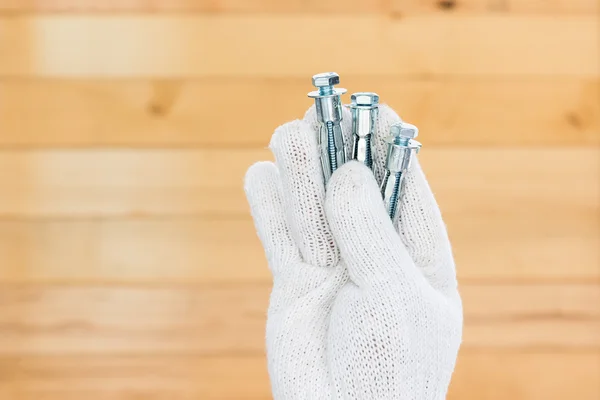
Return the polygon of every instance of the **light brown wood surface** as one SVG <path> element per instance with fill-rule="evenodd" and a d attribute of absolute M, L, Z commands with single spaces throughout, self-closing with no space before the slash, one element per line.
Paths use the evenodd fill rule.
<path fill-rule="evenodd" d="M 89 286 L 3 287 L 0 305 L 0 324 L 3 328 L 3 340 L 0 344 L 0 355 L 107 354 L 187 354 L 204 355 L 227 354 L 263 354 L 265 313 L 268 303 L 269 285 L 243 284 L 239 285 L 175 287 L 148 287 L 142 288 Z M 594 284 L 568 285 L 467 285 L 461 287 L 465 312 L 465 333 L 462 341 L 465 348 L 581 349 L 592 351 L 600 350 L 600 287 Z"/>
<path fill-rule="evenodd" d="M 241 356 L 197 356 L 175 355 L 171 356 L 48 356 L 23 358 L 0 357 L 0 371 L 8 371 L 11 379 L 9 383 L 0 380 L 0 398 L 25 400 L 136 399 L 212 400 L 239 399 L 268 400 L 272 398 L 268 384 L 264 357 L 251 355 Z M 511 398 L 562 400 L 577 392 L 579 399 L 596 400 L 600 394 L 600 387 L 592 384 L 600 373 L 600 352 L 570 352 L 534 351 L 525 353 L 510 350 L 496 351 L 464 350 L 460 353 L 454 380 L 450 388 L 448 400 L 461 400 L 471 397 L 473 392 L 480 393 L 483 398 L 490 400 L 505 400 Z"/>
<path fill-rule="evenodd" d="M 108 146 L 129 147 L 216 146 L 255 147 L 267 144 L 275 127 L 285 120 L 300 118 L 312 102 L 305 95 L 310 89 L 310 82 L 303 78 L 202 78 L 197 80 L 104 81 L 100 80 L 0 80 L 0 147 L 91 147 Z M 406 79 L 372 76 L 344 76 L 344 86 L 353 91 L 374 90 L 406 119 L 428 134 L 423 140 L 426 145 L 584 145 L 600 143 L 600 82 L 596 79 L 548 78 L 492 78 L 482 79 L 456 78 Z M 237 118 L 230 118 L 233 109 Z M 265 115 L 258 120 L 255 115 Z"/>
<path fill-rule="evenodd" d="M 90 219 L 62 220 L 10 220 L 0 222 L 0 264 L 5 266 L 0 271 L 0 282 L 7 283 L 105 283 L 124 284 L 161 282 L 166 283 L 220 283 L 267 282 L 271 277 L 252 222 L 248 219 L 209 219 L 202 217 L 153 218 L 104 220 Z M 462 224 L 460 215 L 445 219 L 449 225 L 460 278 L 465 282 L 492 282 L 496 281 L 525 282 L 600 282 L 597 214 L 589 214 L 567 225 L 566 220 L 542 222 L 543 216 L 522 224 L 520 215 L 500 217 L 490 221 L 484 230 L 479 223 Z M 507 263 L 499 254 L 509 254 L 511 262 Z M 230 242 L 236 243 L 236 251 L 232 252 Z"/>
<path fill-rule="evenodd" d="M 287 120 L 301 118 L 310 105 L 311 74 L 336 69 L 348 91 L 374 90 L 406 120 L 419 126 L 424 147 L 419 157 L 441 208 L 452 241 L 465 311 L 464 342 L 450 389 L 448 400 L 599 400 L 600 394 L 600 3 L 596 0 L 285 0 L 0 0 L 0 400 L 216 400 L 271 399 L 264 350 L 264 329 L 271 277 L 242 192 L 243 174 L 251 162 L 273 158 L 266 148 L 273 129 Z"/>
<path fill-rule="evenodd" d="M 0 190 L 5 194 L 0 200 L 0 215 L 7 217 L 126 217 L 202 215 L 209 217 L 248 217 L 248 208 L 242 186 L 245 169 L 255 161 L 273 159 L 267 149 L 231 149 L 76 150 L 2 151 L 0 161 Z M 472 230 L 490 222 L 504 223 L 507 217 L 513 217 L 514 228 L 533 229 L 532 224 L 547 224 L 547 230 L 555 227 L 579 229 L 586 228 L 582 233 L 591 234 L 597 229 L 598 197 L 600 190 L 600 152 L 593 147 L 565 148 L 508 148 L 462 147 L 442 148 L 431 147 L 419 157 L 440 202 L 443 213 L 450 217 L 457 214 L 462 224 Z M 559 207 L 561 212 L 552 214 L 553 221 L 546 218 Z"/>
<path fill-rule="evenodd" d="M 216 76 L 274 77 L 309 76 L 316 70 L 335 70 L 343 74 L 379 74 L 403 76 L 466 75 L 475 77 L 537 75 L 548 77 L 556 75 L 596 78 L 600 75 L 600 38 L 597 34 L 600 24 L 596 15 L 554 16 L 419 16 L 391 19 L 376 15 L 314 17 L 309 15 L 163 15 L 155 16 L 141 15 L 97 16 L 52 15 L 0 17 L 0 77 L 101 77 L 106 78 L 159 77 L 166 78 Z M 344 40 L 341 44 L 324 40 L 332 32 L 342 32 Z M 356 54 L 373 55 L 371 62 L 356 62 Z M 347 28 L 360 25 L 359 32 Z"/>
<path fill-rule="evenodd" d="M 367 1 L 357 0 L 289 0 L 284 1 L 268 0 L 155 0 L 129 0 L 125 1 L 113 0 L 104 1 L 86 0 L 0 0 L 0 11 L 9 12 L 33 12 L 37 11 L 56 12 L 145 12 L 169 11 L 188 12 L 220 12 L 317 13 L 331 12 L 342 13 L 391 13 L 453 12 L 541 13 L 546 14 L 573 13 L 592 13 L 598 11 L 598 3 L 594 0 L 554 0 L 550 1 L 540 0 L 507 0 L 503 1 L 491 0 L 378 0 Z"/>

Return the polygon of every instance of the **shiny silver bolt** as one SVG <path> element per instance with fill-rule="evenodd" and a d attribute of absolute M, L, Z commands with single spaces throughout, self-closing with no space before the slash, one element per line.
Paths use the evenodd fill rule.
<path fill-rule="evenodd" d="M 401 201 L 403 189 L 403 179 L 410 165 L 413 153 L 418 153 L 422 145 L 414 139 L 418 136 L 418 128 L 411 124 L 401 122 L 390 127 L 390 136 L 385 139 L 388 145 L 386 163 L 386 171 L 381 186 L 381 190 L 387 212 L 392 220 L 395 218 L 399 202 Z"/>
<path fill-rule="evenodd" d="M 318 142 L 320 151 L 320 155 L 324 179 L 326 183 L 337 168 L 346 162 L 346 153 L 344 145 L 343 134 L 341 123 L 343 118 L 341 96 L 342 94 L 346 93 L 346 89 L 339 88 L 335 88 L 335 85 L 339 84 L 339 75 L 334 72 L 328 72 L 315 75 L 312 78 L 312 83 L 318 90 L 309 93 L 308 97 L 315 99 L 316 110 L 319 126 Z"/>
<path fill-rule="evenodd" d="M 378 114 L 379 97 L 376 93 L 368 92 L 359 92 L 351 95 L 351 103 L 350 107 L 352 114 L 352 135 L 353 139 L 352 154 L 352 159 L 363 163 L 370 168 L 372 168 L 372 148 L 371 141 L 375 131 Z"/>

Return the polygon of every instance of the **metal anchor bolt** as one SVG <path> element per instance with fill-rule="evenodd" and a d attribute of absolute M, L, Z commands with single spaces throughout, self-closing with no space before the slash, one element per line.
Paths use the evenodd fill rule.
<path fill-rule="evenodd" d="M 312 83 L 319 90 L 308 93 L 308 97 L 315 99 L 315 102 L 319 127 L 318 141 L 320 152 L 320 156 L 325 183 L 329 180 L 334 171 L 346 161 L 346 155 L 341 124 L 343 118 L 342 109 L 341 95 L 346 93 L 346 89 L 333 87 L 339 83 L 339 74 L 332 72 L 328 72 L 315 75 L 312 78 Z"/>
<path fill-rule="evenodd" d="M 372 151 L 371 140 L 375 131 L 376 124 L 378 113 L 379 96 L 375 93 L 369 92 L 360 92 L 352 94 L 351 98 L 352 126 L 353 147 L 352 148 L 352 159 L 363 163 L 370 168 L 372 168 Z"/>
<path fill-rule="evenodd" d="M 410 165 L 413 153 L 418 153 L 422 145 L 414 139 L 418 134 L 418 128 L 411 124 L 401 122 L 390 127 L 390 136 L 385 139 L 388 144 L 385 175 L 381 185 L 381 190 L 387 212 L 393 221 L 403 192 L 403 179 Z"/>

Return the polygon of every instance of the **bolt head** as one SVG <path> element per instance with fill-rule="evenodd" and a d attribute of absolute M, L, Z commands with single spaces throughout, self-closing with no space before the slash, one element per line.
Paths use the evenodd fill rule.
<path fill-rule="evenodd" d="M 340 80 L 338 74 L 334 72 L 328 72 L 322 73 L 312 76 L 312 81 L 313 85 L 318 88 L 320 87 L 333 86 L 339 84 Z"/>
<path fill-rule="evenodd" d="M 390 135 L 394 137 L 403 137 L 411 139 L 417 138 L 418 134 L 418 128 L 412 124 L 401 122 L 402 123 L 395 124 L 390 127 Z"/>
<path fill-rule="evenodd" d="M 378 105 L 379 101 L 379 97 L 376 93 L 368 92 L 358 92 L 360 93 L 355 93 L 351 95 L 351 106 L 374 106 Z"/>

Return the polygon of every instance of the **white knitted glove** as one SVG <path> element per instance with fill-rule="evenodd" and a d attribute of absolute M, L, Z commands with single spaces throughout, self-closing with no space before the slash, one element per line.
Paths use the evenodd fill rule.
<path fill-rule="evenodd" d="M 348 162 L 333 174 L 325 192 L 318 156 L 315 111 L 311 108 L 303 121 L 295 121 L 278 128 L 270 144 L 277 163 L 261 162 L 252 166 L 247 173 L 245 186 L 253 217 L 274 278 L 267 325 L 267 349 L 269 370 L 274 398 L 278 400 L 314 399 L 444 399 L 455 363 L 462 333 L 462 310 L 451 249 L 440 212 L 417 160 L 406 176 L 405 191 L 398 218 L 392 224 L 384 208 L 378 185 L 383 175 L 385 148 L 383 140 L 392 124 L 401 120 L 389 107 L 381 106 L 378 131 L 374 140 L 374 174 L 358 162 Z M 346 135 L 350 132 L 350 114 L 344 114 Z"/>

